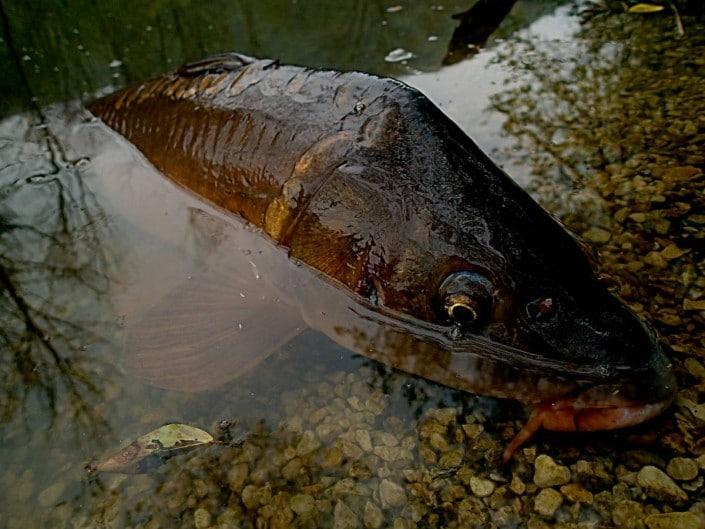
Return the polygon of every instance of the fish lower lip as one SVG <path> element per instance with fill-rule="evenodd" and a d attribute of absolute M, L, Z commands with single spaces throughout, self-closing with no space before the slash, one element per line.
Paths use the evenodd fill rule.
<path fill-rule="evenodd" d="M 547 409 L 544 413 L 543 427 L 548 430 L 569 432 L 574 431 L 598 431 L 619 429 L 635 425 L 657 416 L 670 405 L 671 399 L 654 403 L 617 405 L 601 407 L 589 407 L 583 408 L 574 406 L 563 408 Z"/>
<path fill-rule="evenodd" d="M 563 399 L 553 402 L 542 404 L 535 408 L 526 424 L 505 449 L 502 460 L 506 463 L 511 458 L 513 453 L 537 431 L 542 428 L 550 431 L 565 432 L 583 432 L 612 430 L 634 426 L 659 415 L 671 404 L 672 398 L 650 403 L 632 403 L 626 402 L 609 404 L 601 406 L 586 406 L 577 399 Z"/>

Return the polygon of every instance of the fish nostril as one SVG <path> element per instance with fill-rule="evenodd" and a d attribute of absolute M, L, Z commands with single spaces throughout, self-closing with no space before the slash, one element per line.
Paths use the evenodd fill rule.
<path fill-rule="evenodd" d="M 553 298 L 547 297 L 545 298 L 540 298 L 527 304 L 526 309 L 527 315 L 534 320 L 538 320 L 550 315 L 554 310 L 555 305 Z"/>

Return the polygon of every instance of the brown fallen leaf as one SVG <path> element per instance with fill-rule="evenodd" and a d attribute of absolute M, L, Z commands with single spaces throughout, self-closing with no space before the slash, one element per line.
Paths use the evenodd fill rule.
<path fill-rule="evenodd" d="M 116 453 L 94 466 L 89 468 L 91 472 L 106 472 L 130 474 L 144 473 L 154 469 L 167 459 L 177 454 L 198 446 L 213 444 L 213 437 L 206 431 L 184 424 L 173 423 L 165 425 L 140 437 Z"/>

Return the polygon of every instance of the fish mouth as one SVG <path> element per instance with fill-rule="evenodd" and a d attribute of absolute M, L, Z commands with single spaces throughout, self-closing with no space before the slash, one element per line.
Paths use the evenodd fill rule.
<path fill-rule="evenodd" d="M 658 386 L 647 385 L 647 391 L 640 387 L 640 393 L 651 390 L 651 399 L 639 398 L 634 392 L 635 386 L 634 382 L 625 385 L 609 384 L 601 385 L 590 388 L 573 397 L 568 396 L 539 403 L 533 409 L 528 421 L 506 448 L 503 454 L 503 463 L 508 462 L 516 450 L 540 429 L 558 432 L 590 432 L 614 430 L 634 426 L 658 416 L 669 407 L 675 397 L 676 387 L 673 374 L 669 369 L 654 376 L 659 380 Z"/>

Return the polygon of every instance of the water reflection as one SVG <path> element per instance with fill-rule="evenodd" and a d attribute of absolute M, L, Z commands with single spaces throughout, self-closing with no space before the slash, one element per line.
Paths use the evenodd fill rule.
<path fill-rule="evenodd" d="M 5 95 L 0 101 L 0 115 L 27 108 L 26 94 L 36 97 L 43 105 L 80 97 L 89 99 L 95 91 L 106 86 L 124 86 L 170 70 L 180 65 L 214 53 L 235 51 L 259 57 L 279 58 L 283 63 L 357 70 L 397 76 L 414 71 L 434 71 L 440 69 L 449 41 L 452 51 L 469 42 L 459 32 L 467 34 L 465 22 L 453 33 L 456 23 L 450 16 L 468 9 L 475 0 L 458 1 L 449 4 L 428 0 L 402 3 L 400 10 L 386 10 L 394 3 L 381 0 L 363 0 L 355 2 L 337 2 L 333 8 L 328 0 L 245 2 L 221 0 L 205 3 L 177 0 L 150 2 L 97 3 L 87 0 L 74 1 L 69 4 L 49 1 L 43 9 L 52 16 L 37 16 L 33 3 L 6 1 L 0 3 L 3 39 L 0 43 L 0 91 Z M 506 36 L 518 28 L 526 26 L 555 7 L 560 0 L 534 0 L 516 8 L 506 19 L 498 35 Z M 415 54 L 408 65 L 386 63 L 384 58 L 390 51 L 401 47 Z M 458 49 L 457 59 L 466 53 Z M 479 4 L 495 4 L 481 0 Z"/>
<path fill-rule="evenodd" d="M 496 30 L 515 4 L 517 0 L 501 0 L 491 1 L 479 0 L 468 10 L 452 16 L 460 22 L 454 31 L 448 46 L 448 50 L 443 60 L 443 64 L 453 64 L 470 55 L 474 55 L 479 49 Z"/>
<path fill-rule="evenodd" d="M 45 114 L 38 112 L 29 116 L 17 116 L 0 123 L 0 156 L 6 161 L 0 169 L 0 263 L 0 384 L 3 424 L 19 420 L 29 427 L 50 427 L 59 419 L 65 424 L 70 424 L 76 436 L 90 432 L 95 435 L 103 433 L 107 426 L 106 418 L 94 406 L 103 393 L 102 376 L 110 367 L 95 352 L 104 346 L 110 319 L 106 297 L 114 267 L 113 258 L 104 246 L 107 228 L 103 212 L 80 173 L 81 159 L 70 158 L 48 125 Z"/>

